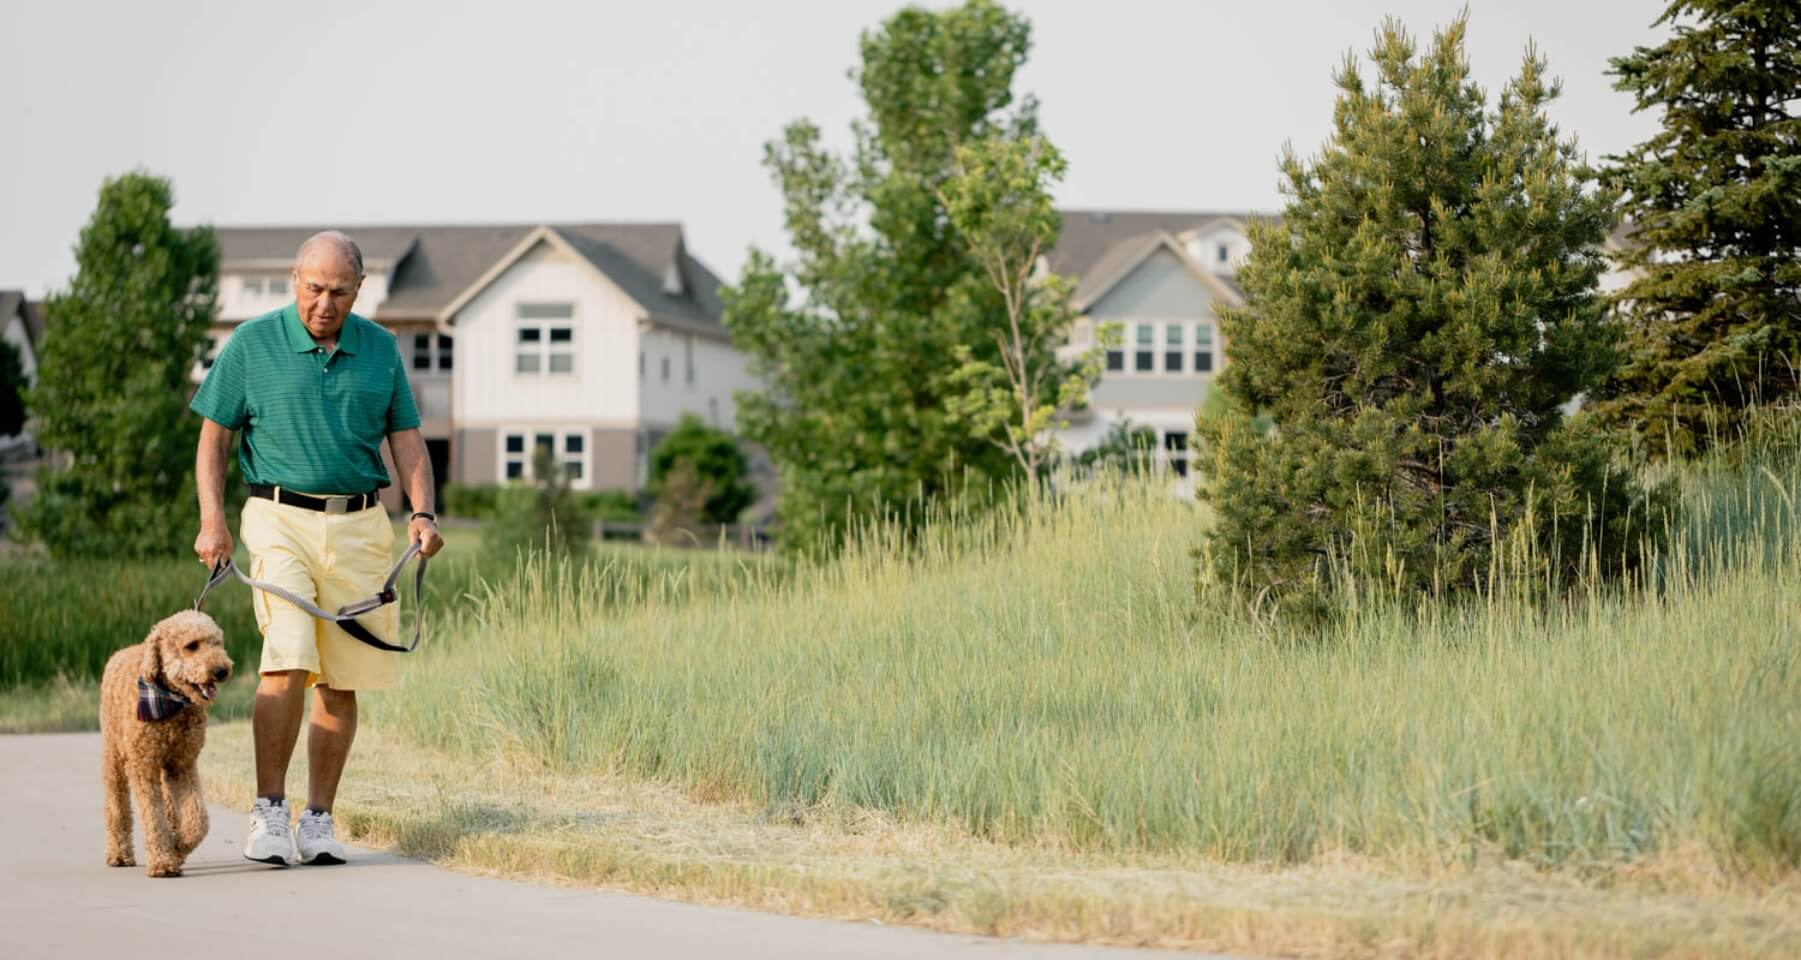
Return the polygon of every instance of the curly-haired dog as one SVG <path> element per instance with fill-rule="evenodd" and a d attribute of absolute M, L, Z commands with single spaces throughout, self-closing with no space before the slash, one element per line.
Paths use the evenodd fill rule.
<path fill-rule="evenodd" d="M 149 877 L 179 877 L 185 857 L 202 842 L 208 830 L 208 816 L 198 780 L 197 760 L 205 740 L 206 713 L 219 685 L 231 675 L 232 663 L 223 646 L 222 632 L 210 616 L 200 611 L 183 611 L 159 622 L 143 642 L 115 652 L 106 665 L 101 684 L 100 720 L 103 738 L 102 762 L 107 840 L 106 862 L 113 866 L 134 866 L 131 807 L 133 797 L 144 825 Z"/>

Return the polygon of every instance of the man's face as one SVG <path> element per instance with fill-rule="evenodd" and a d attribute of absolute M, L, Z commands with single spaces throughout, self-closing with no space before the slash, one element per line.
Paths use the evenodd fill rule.
<path fill-rule="evenodd" d="M 335 338 L 355 302 L 361 282 L 352 263 L 342 252 L 327 245 L 311 251 L 292 270 L 297 309 L 302 322 L 313 337 L 323 339 Z"/>

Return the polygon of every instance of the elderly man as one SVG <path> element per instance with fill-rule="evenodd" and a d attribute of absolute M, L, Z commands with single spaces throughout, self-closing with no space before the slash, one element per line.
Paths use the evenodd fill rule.
<path fill-rule="evenodd" d="M 443 546 L 432 515 L 433 479 L 417 411 L 394 335 L 351 311 L 364 277 L 362 254 L 349 236 L 325 231 L 302 243 L 291 271 L 295 302 L 242 324 L 227 342 L 189 407 L 204 418 L 195 464 L 202 523 L 194 550 L 209 567 L 231 556 L 234 547 L 221 499 L 231 434 L 241 430 L 240 464 L 251 494 L 243 509 L 239 532 L 251 555 L 251 578 L 274 582 L 330 610 L 379 591 L 391 562 L 394 530 L 376 495 L 389 481 L 379 448 L 386 436 L 405 491 L 414 507 L 407 534 L 430 557 Z M 286 601 L 256 590 L 252 600 L 263 639 L 253 717 L 257 794 L 244 856 L 268 863 L 341 863 L 346 853 L 334 837 L 330 810 L 357 728 L 357 690 L 388 688 L 398 684 L 397 654 L 362 644 L 335 624 L 318 621 Z M 284 791 L 288 765 L 297 739 L 308 685 L 315 687 L 308 744 L 309 796 L 294 838 Z M 392 605 L 358 621 L 380 639 L 391 642 L 398 617 Z"/>

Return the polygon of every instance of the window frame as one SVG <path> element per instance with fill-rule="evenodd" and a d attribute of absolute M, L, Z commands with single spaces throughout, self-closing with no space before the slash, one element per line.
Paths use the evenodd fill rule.
<path fill-rule="evenodd" d="M 498 482 L 502 484 L 528 483 L 536 481 L 531 464 L 540 438 L 549 437 L 554 459 L 566 472 L 571 464 L 577 464 L 577 474 L 569 477 L 570 488 L 584 490 L 592 488 L 594 446 L 588 429 L 565 426 L 515 425 L 501 427 L 497 432 Z M 514 439 L 520 440 L 518 452 L 508 448 Z M 571 439 L 578 441 L 579 450 L 571 451 L 569 447 Z M 509 472 L 515 467 L 519 471 L 516 477 Z"/>
<path fill-rule="evenodd" d="M 578 371 L 577 361 L 578 351 L 575 337 L 578 321 L 575 303 L 558 301 L 520 301 L 515 303 L 513 328 L 514 334 L 511 354 L 514 359 L 512 374 L 516 377 L 573 377 Z M 531 369 L 521 369 L 526 358 L 532 358 Z M 557 310 L 566 310 L 566 316 L 555 315 Z M 568 369 L 556 369 L 559 360 Z M 529 339 L 526 335 L 528 331 L 533 334 Z M 566 335 L 559 340 L 558 333 Z"/>

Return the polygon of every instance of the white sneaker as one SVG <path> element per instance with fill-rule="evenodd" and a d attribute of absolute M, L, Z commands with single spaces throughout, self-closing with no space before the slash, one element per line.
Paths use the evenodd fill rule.
<path fill-rule="evenodd" d="M 283 801 L 272 802 L 266 798 L 257 798 L 251 812 L 249 835 L 243 855 L 248 860 L 286 866 L 293 861 L 294 849 L 289 809 Z"/>
<path fill-rule="evenodd" d="M 298 836 L 299 861 L 304 864 L 343 864 L 346 860 L 345 848 L 333 837 L 333 821 L 329 812 L 317 812 L 309 809 L 303 811 L 299 819 Z"/>

